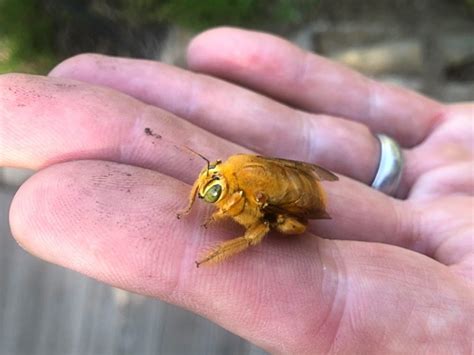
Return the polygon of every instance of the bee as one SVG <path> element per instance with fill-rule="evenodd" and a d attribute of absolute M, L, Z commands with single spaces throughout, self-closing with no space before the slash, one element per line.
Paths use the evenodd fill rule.
<path fill-rule="evenodd" d="M 225 162 L 218 160 L 212 163 L 200 154 L 196 153 L 207 161 L 207 166 L 201 171 L 190 192 L 188 206 L 177 215 L 178 219 L 189 213 L 197 197 L 216 206 L 216 210 L 202 226 L 206 227 L 212 222 L 229 217 L 244 227 L 246 231 L 244 235 L 221 243 L 210 250 L 196 261 L 196 265 L 215 263 L 225 259 L 250 247 L 259 244 L 267 233 L 272 229 L 284 234 L 300 234 L 304 232 L 310 219 L 331 219 L 326 210 L 326 196 L 319 181 L 335 181 L 339 178 L 331 172 L 317 165 L 297 161 L 244 154 L 231 155 Z"/>

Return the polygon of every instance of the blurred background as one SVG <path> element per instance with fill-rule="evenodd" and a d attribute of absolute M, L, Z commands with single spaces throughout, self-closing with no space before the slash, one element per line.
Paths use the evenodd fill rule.
<path fill-rule="evenodd" d="M 304 48 L 339 61 L 377 79 L 415 89 L 445 102 L 474 100 L 474 0 L 344 0 L 106 0 L 0 0 L 0 73 L 17 72 L 45 74 L 58 62 L 77 53 L 92 52 L 157 60 L 185 67 L 184 55 L 187 42 L 198 32 L 214 26 L 231 25 L 271 32 L 284 37 Z M 8 222 L 8 209 L 16 189 L 32 172 L 0 167 L 0 355 L 39 354 L 265 354 L 262 350 L 202 318 L 169 305 L 109 287 L 77 274 L 43 262 L 23 252 L 11 238 Z"/>

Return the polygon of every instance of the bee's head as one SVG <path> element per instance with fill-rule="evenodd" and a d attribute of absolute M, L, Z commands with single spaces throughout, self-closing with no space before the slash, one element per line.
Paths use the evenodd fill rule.
<path fill-rule="evenodd" d="M 222 161 L 218 160 L 212 163 L 208 162 L 208 165 L 201 172 L 199 176 L 200 183 L 199 184 L 198 197 L 203 199 L 207 202 L 214 203 L 220 200 L 225 194 L 227 190 L 227 184 L 225 179 L 220 172 L 220 165 Z"/>

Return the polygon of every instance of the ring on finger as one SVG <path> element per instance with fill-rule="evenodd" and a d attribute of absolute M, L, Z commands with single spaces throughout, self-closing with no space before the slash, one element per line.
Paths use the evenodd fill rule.
<path fill-rule="evenodd" d="M 395 196 L 399 186 L 402 174 L 404 160 L 402 151 L 399 145 L 395 140 L 388 136 L 383 134 L 377 134 L 375 135 L 379 142 L 380 146 L 380 155 L 378 167 L 373 181 L 371 187 L 388 195 Z"/>

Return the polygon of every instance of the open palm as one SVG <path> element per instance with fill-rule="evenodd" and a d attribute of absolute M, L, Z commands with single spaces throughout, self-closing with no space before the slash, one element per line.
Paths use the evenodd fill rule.
<path fill-rule="evenodd" d="M 305 52 L 280 39 L 264 34 L 232 29 L 217 29 L 198 36 L 189 46 L 188 59 L 192 72 L 154 62 L 90 55 L 77 56 L 59 65 L 48 77 L 11 74 L 0 76 L 0 165 L 31 168 L 41 170 L 20 188 L 11 207 L 11 227 L 18 242 L 33 254 L 124 289 L 159 298 L 197 312 L 262 347 L 275 353 L 469 352 L 472 337 L 473 187 L 473 104 L 447 106 L 406 90 L 380 84 L 316 55 Z M 243 230 L 231 223 L 204 228 L 199 227 L 211 211 L 201 204 L 186 219 L 176 220 L 176 211 L 185 206 L 190 186 L 204 164 L 179 146 L 188 146 L 213 160 L 244 151 L 317 163 L 340 174 L 340 181 L 325 184 L 331 220 L 313 222 L 304 236 L 269 235 L 262 244 L 214 267 L 196 269 L 194 262 L 200 248 L 241 234 Z M 397 139 L 405 150 L 406 166 L 397 200 L 368 187 L 378 166 L 378 144 L 372 132 L 383 132 Z"/>

